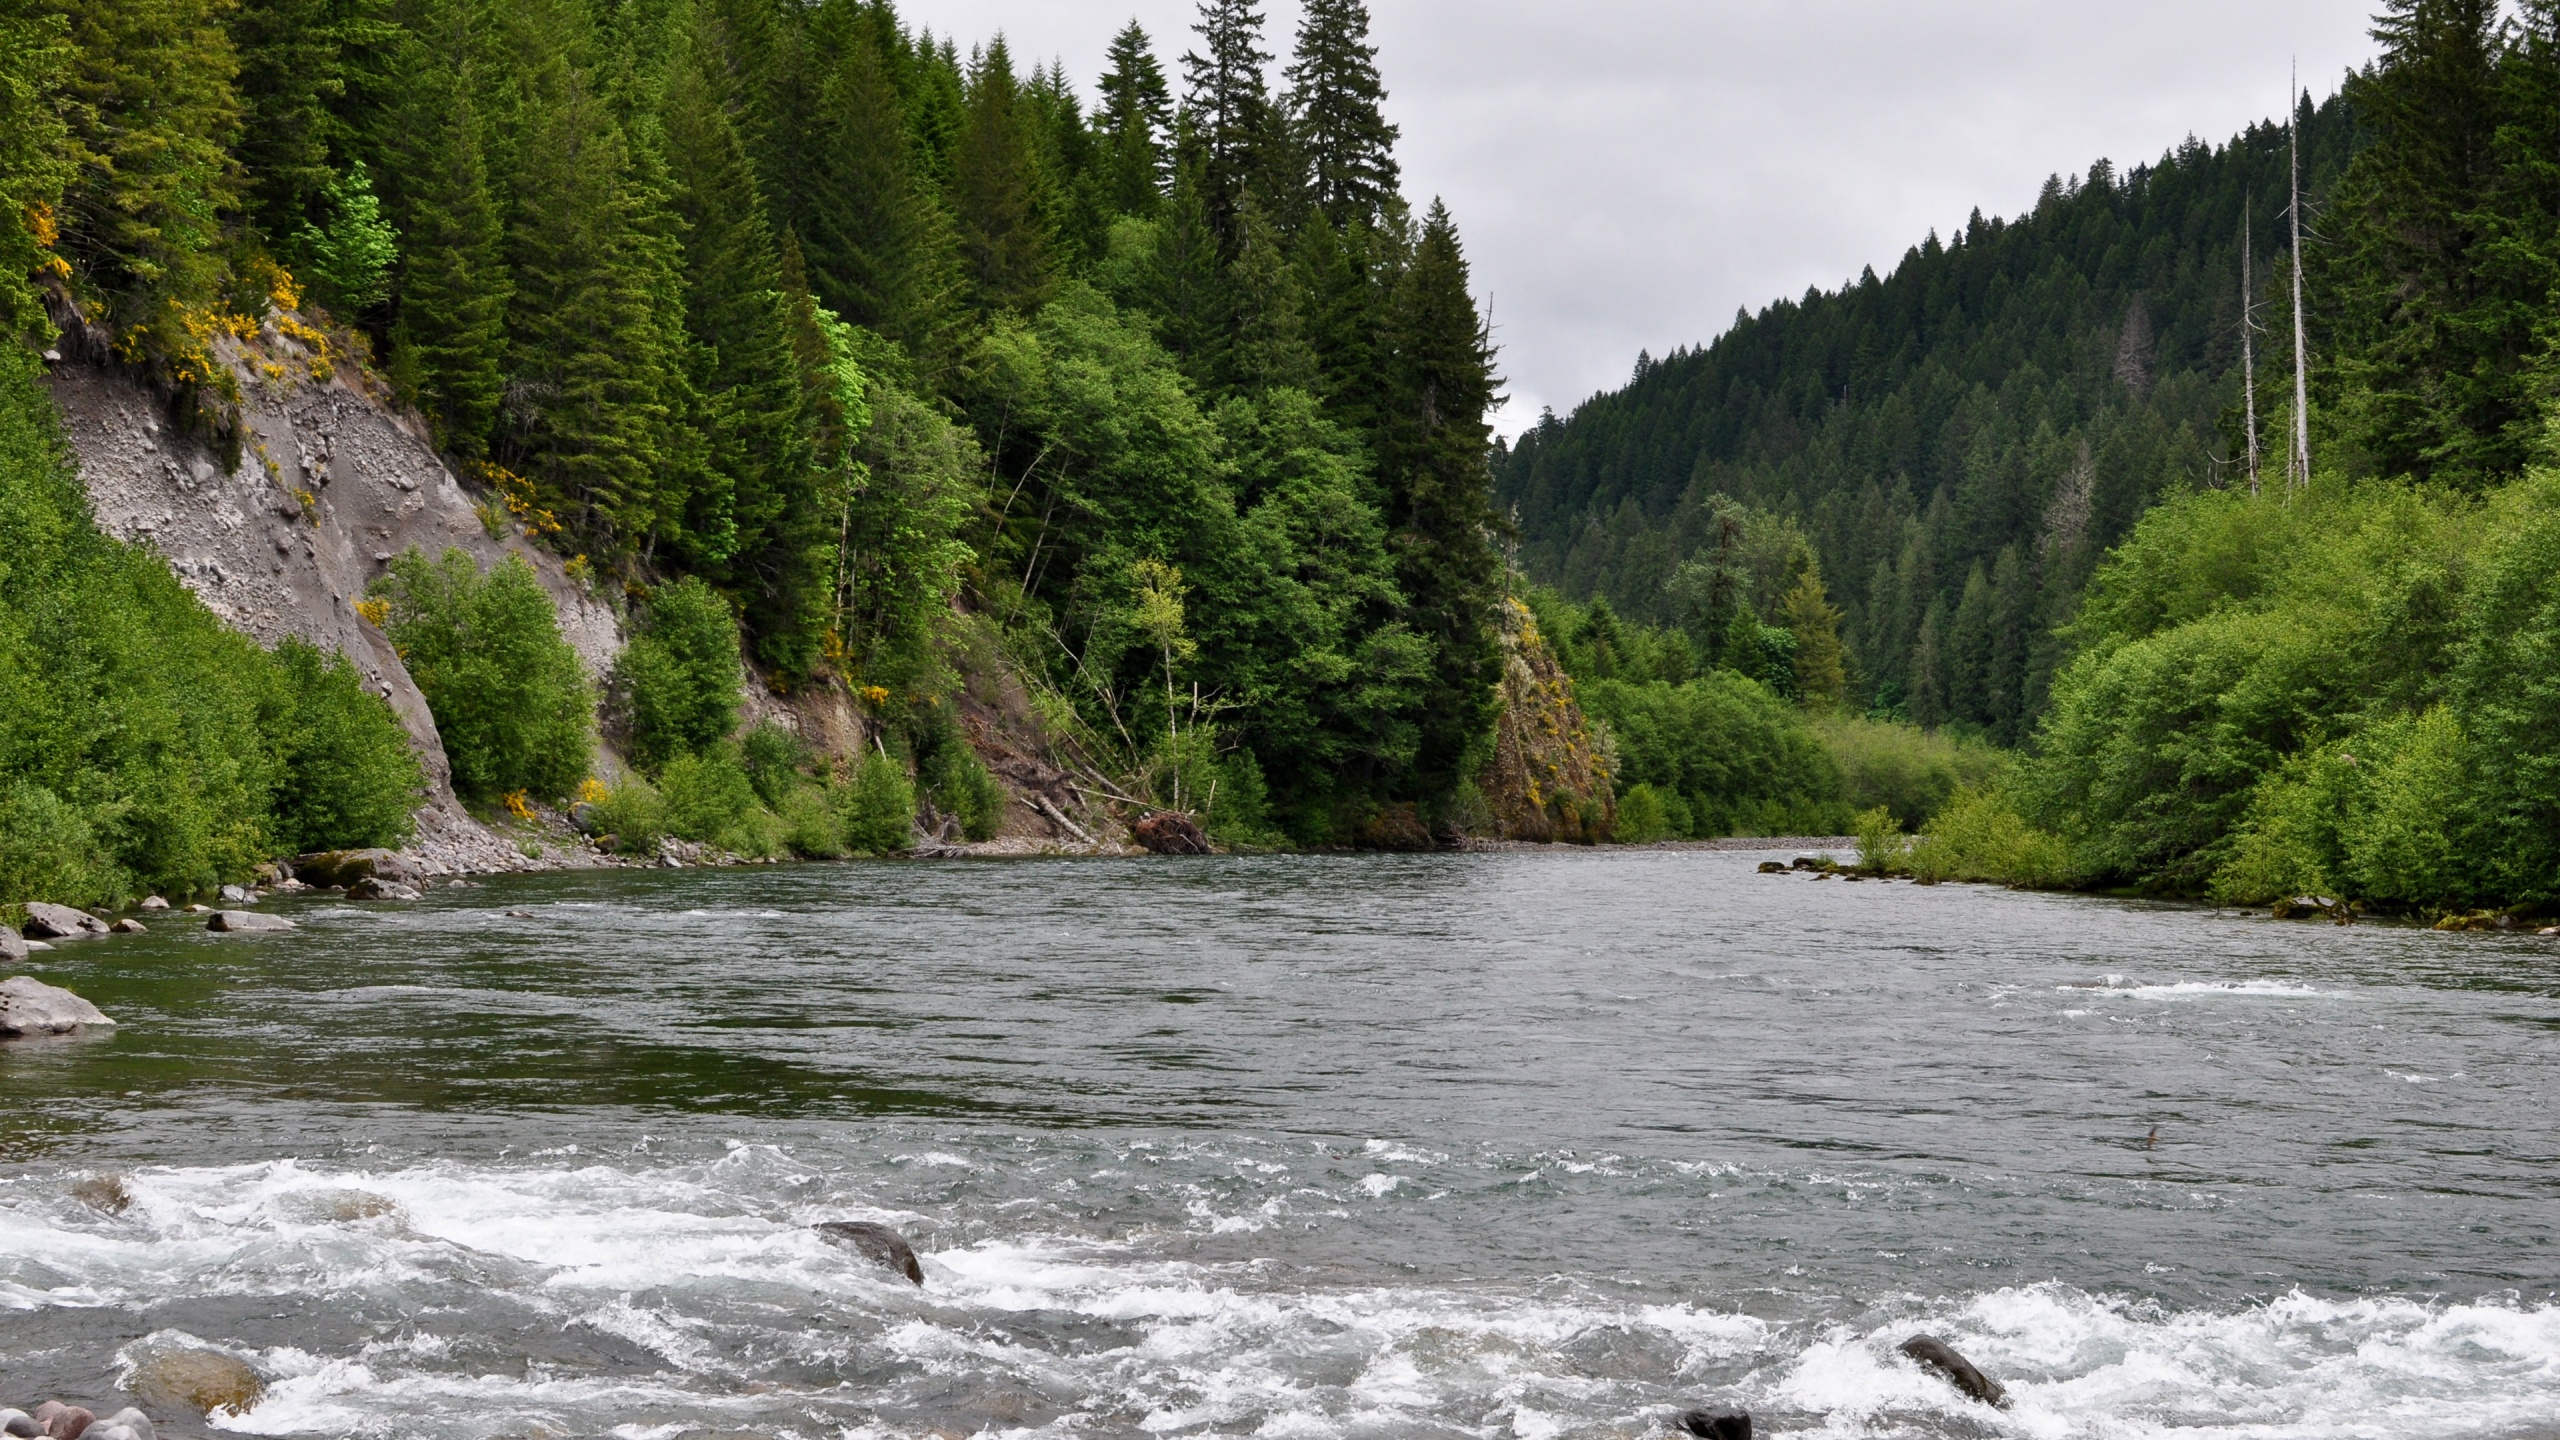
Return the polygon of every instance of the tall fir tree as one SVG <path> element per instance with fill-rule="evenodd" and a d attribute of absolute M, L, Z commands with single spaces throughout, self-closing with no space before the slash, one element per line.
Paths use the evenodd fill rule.
<path fill-rule="evenodd" d="M 1232 310 L 1220 245 L 1210 219 L 1201 154 L 1196 147 L 1179 147 L 1179 162 L 1144 285 L 1144 307 L 1154 316 L 1158 338 L 1200 390 L 1214 389 L 1225 374 Z"/>
<path fill-rule="evenodd" d="M 1305 157 L 1311 201 L 1338 227 L 1357 220 L 1374 227 L 1400 203 L 1400 171 L 1393 152 L 1399 131 L 1383 117 L 1385 90 L 1376 65 L 1377 48 L 1369 42 L 1370 15 L 1364 0 L 1309 0 L 1297 35 L 1296 52 L 1288 72 L 1290 109 L 1298 142 Z"/>
<path fill-rule="evenodd" d="M 222 217 L 236 207 L 239 180 L 227 150 L 238 132 L 237 61 L 218 0 L 52 0 L 50 9 L 67 20 L 71 59 L 58 106 L 70 134 L 75 169 L 65 195 L 59 247 L 88 291 L 109 303 L 111 321 L 139 339 L 146 352 L 182 344 L 173 307 L 206 302 L 223 279 Z"/>
<path fill-rule="evenodd" d="M 669 431 L 682 413 L 678 355 L 669 352 L 659 310 L 660 297 L 681 293 L 675 276 L 665 272 L 649 231 L 646 198 L 638 193 L 628 140 L 595 89 L 561 54 L 535 76 L 514 195 L 506 258 L 516 286 L 508 342 L 510 402 L 500 460 L 532 474 L 550 507 L 605 555 L 643 554 L 657 537 L 670 502 L 680 500 L 683 485 L 669 474 Z"/>
<path fill-rule="evenodd" d="M 1013 310 L 1028 313 L 1047 297 L 1054 280 L 1051 265 L 1052 241 L 1043 217 L 1040 190 L 1043 181 L 1025 123 L 1027 110 L 1013 74 L 1008 49 L 999 37 L 980 53 L 970 73 L 965 120 L 955 160 L 953 199 L 963 256 L 976 300 L 983 311 Z"/>
<path fill-rule="evenodd" d="M 58 238 L 58 208 L 71 168 L 70 136 L 60 113 L 60 89 L 71 63 L 65 18 L 33 0 L 0 0 L 0 215 L 18 217 L 15 224 L 0 223 L 0 343 L 52 336 L 33 277 L 60 262 L 50 249 Z"/>
<path fill-rule="evenodd" d="M 1199 0 L 1196 30 L 1201 48 L 1184 55 L 1185 111 L 1202 156 L 1201 177 L 1209 221 L 1224 246 L 1232 247 L 1241 200 L 1264 163 L 1260 150 L 1275 126 L 1264 68 L 1273 57 L 1262 48 L 1264 19 L 1254 0 Z"/>
<path fill-rule="evenodd" d="M 797 327 L 778 246 L 769 227 L 746 149 L 716 91 L 714 38 L 704 34 L 670 82 L 665 101 L 666 140 L 684 242 L 686 310 L 693 362 L 693 388 L 704 404 L 710 476 L 685 527 L 689 534 L 727 545 L 725 554 L 702 556 L 700 571 L 722 580 L 737 598 L 758 659 L 789 681 L 804 678 L 816 662 L 833 565 L 794 338 Z"/>
<path fill-rule="evenodd" d="M 327 205 L 330 187 L 357 157 L 351 146 L 368 128 L 353 110 L 383 87 L 367 84 L 359 69 L 390 48 L 395 34 L 384 13 L 383 0 L 242 0 L 229 19 L 239 69 L 236 85 L 244 115 L 235 154 L 246 180 L 246 200 L 251 219 L 273 244 L 288 246 L 306 227 L 325 228 L 333 218 Z"/>
<path fill-rule="evenodd" d="M 1231 314 L 1224 368 L 1227 387 L 1246 394 L 1284 388 L 1313 392 L 1317 377 L 1316 357 L 1304 334 L 1301 276 L 1287 254 L 1283 238 L 1249 193 L 1239 215 L 1239 250 L 1226 275 Z"/>
<path fill-rule="evenodd" d="M 458 62 L 467 64 L 469 27 L 464 0 L 424 0 L 400 52 L 400 102 L 388 134 L 386 174 L 394 177 L 393 220 L 400 233 L 401 262 L 389 363 L 396 383 L 429 417 L 439 445 L 466 460 L 484 458 L 501 397 L 504 323 L 513 287 L 503 259 L 503 227 L 487 171 L 477 108 Z"/>
<path fill-rule="evenodd" d="M 1469 288 L 1469 271 L 1450 212 L 1435 199 L 1397 283 L 1388 328 L 1386 416 L 1381 427 L 1380 468 L 1386 503 L 1383 508 L 1409 625 L 1431 648 L 1412 787 L 1415 797 L 1435 801 L 1458 785 L 1493 719 L 1500 665 L 1494 608 L 1500 597 L 1501 564 L 1494 543 L 1499 521 L 1492 503 L 1492 434 L 1487 418 L 1497 399 L 1492 347 Z"/>
<path fill-rule="evenodd" d="M 2498 184 L 2500 18 L 2497 0 L 2389 0 L 2372 33 L 2384 48 L 2380 63 L 2349 80 L 2348 99 L 2370 139 L 2341 182 L 2328 214 L 2340 242 L 2320 275 L 2337 311 L 2331 395 L 2342 402 L 2341 420 L 2379 471 L 2476 485 L 2519 468 L 2538 422 L 2523 383 L 2533 327 L 2484 282 L 2490 200 Z M 2548 286 L 2525 299 L 2539 304 Z"/>
<path fill-rule="evenodd" d="M 869 8 L 847 0 L 830 0 L 812 20 L 812 63 L 823 68 L 815 90 L 816 109 L 803 123 L 800 142 L 784 174 L 769 176 L 776 192 L 791 198 L 784 207 L 806 258 L 812 289 L 822 303 L 848 320 L 905 342 L 912 350 L 929 351 L 954 270 L 950 224 L 919 174 L 907 108 L 891 75 L 897 38 L 893 28 L 884 42 L 882 27 Z"/>
<path fill-rule="evenodd" d="M 1145 217 L 1156 213 L 1171 177 L 1172 102 L 1167 80 L 1144 29 L 1134 19 L 1113 37 L 1107 56 L 1108 68 L 1100 84 L 1101 103 L 1093 117 L 1101 140 L 1104 197 L 1114 212 Z"/>

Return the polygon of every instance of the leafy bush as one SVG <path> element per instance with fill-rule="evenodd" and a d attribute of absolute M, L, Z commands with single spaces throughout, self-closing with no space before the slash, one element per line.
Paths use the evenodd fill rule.
<path fill-rule="evenodd" d="M 100 901 L 122 898 L 129 882 L 116 866 L 102 855 L 96 838 L 80 811 L 42 787 L 21 783 L 0 796 L 0 905 L 38 899 Z"/>
<path fill-rule="evenodd" d="M 867 757 L 850 783 L 840 788 L 837 807 L 842 817 L 844 842 L 850 850 L 884 855 L 905 850 L 911 846 L 915 808 L 914 788 L 904 768 L 886 755 L 875 752 Z"/>
<path fill-rule="evenodd" d="M 512 555 L 483 575 L 465 552 L 449 548 L 440 561 L 430 561 L 414 548 L 391 563 L 390 573 L 372 587 L 392 607 L 383 628 L 398 647 L 436 720 L 451 766 L 456 790 L 467 797 L 486 800 L 517 789 L 548 797 L 565 797 L 588 772 L 592 751 L 593 713 L 587 678 L 576 654 L 561 637 L 551 599 L 522 558 Z"/>
<path fill-rule="evenodd" d="M 679 755 L 666 766 L 660 778 L 669 831 L 680 838 L 745 853 L 759 853 L 753 819 L 761 810 L 759 799 L 734 746 L 719 746 L 703 751 Z"/>
<path fill-rule="evenodd" d="M 1899 820 L 1889 807 L 1875 806 L 1859 813 L 1855 818 L 1853 831 L 1858 841 L 1858 869 L 1872 875 L 1884 875 L 1898 872 L 1903 868 L 1909 842 Z"/>
<path fill-rule="evenodd" d="M 655 853 L 661 839 L 670 832 L 667 809 L 662 793 L 644 778 L 633 774 L 621 785 L 613 787 L 596 807 L 598 833 L 614 837 L 617 849 L 626 854 Z"/>
<path fill-rule="evenodd" d="M 1691 812 L 1688 835 L 1834 833 L 1849 820 L 1839 769 L 1799 713 L 1756 682 L 1728 671 L 1716 671 L 1679 684 L 1602 679 L 1578 687 L 1585 710 L 1607 722 L 1616 740 L 1620 779 L 1682 796 Z"/>
<path fill-rule="evenodd" d="M 796 733 L 775 721 L 768 720 L 751 729 L 739 742 L 741 760 L 761 802 L 777 811 L 791 795 L 808 788 L 801 769 L 809 760 L 809 747 Z"/>
<path fill-rule="evenodd" d="M 1996 777 L 2008 758 L 1993 746 L 1946 731 L 1928 731 L 1912 724 L 1857 717 L 1840 717 L 1817 722 L 1813 728 L 1841 774 L 1844 802 L 1858 811 L 1884 806 L 1905 829 L 1921 826 L 1961 787 L 1983 785 Z"/>
<path fill-rule="evenodd" d="M 2030 824 L 2006 794 L 1995 787 L 1962 790 L 1945 805 L 1907 849 L 1907 863 L 1913 875 L 1927 884 L 1949 880 L 1989 881 L 2021 888 L 2060 888 L 2079 880 L 2068 846 L 2061 839 Z"/>
<path fill-rule="evenodd" d="M 809 859 L 829 860 L 842 858 L 847 852 L 844 836 L 844 825 L 826 793 L 818 787 L 805 785 L 790 790 L 776 810 L 783 842 L 794 853 Z"/>
<path fill-rule="evenodd" d="M 275 841 L 288 852 L 400 846 L 410 839 L 422 774 L 406 735 L 383 700 L 365 689 L 361 674 L 342 656 L 289 637 L 273 653 L 280 677 L 278 713 L 272 720 L 281 777 L 275 797 Z"/>
<path fill-rule="evenodd" d="M 616 663 L 615 688 L 624 708 L 633 762 L 654 774 L 680 755 L 703 751 L 729 738 L 736 727 L 740 701 L 741 660 L 736 623 L 727 601 L 700 579 L 688 577 L 657 589 L 640 625 Z"/>
<path fill-rule="evenodd" d="M 1638 783 L 1618 797 L 1617 823 L 1615 838 L 1624 844 L 1647 844 L 1669 838 L 1674 834 L 1668 810 L 1659 791 L 1650 783 Z"/>
<path fill-rule="evenodd" d="M 930 790 L 936 805 L 960 818 L 965 836 L 972 841 L 990 840 L 999 830 L 1009 796 L 998 779 L 969 746 L 964 743 L 946 746 L 936 758 Z"/>

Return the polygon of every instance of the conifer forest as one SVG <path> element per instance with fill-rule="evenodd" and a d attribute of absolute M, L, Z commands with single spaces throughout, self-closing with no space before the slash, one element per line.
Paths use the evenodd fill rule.
<path fill-rule="evenodd" d="M 420 774 L 389 712 L 336 655 L 232 634 L 147 551 L 97 533 L 41 383 L 82 337 L 221 441 L 232 395 L 210 346 L 283 323 L 418 415 L 451 469 L 625 620 L 633 638 L 612 674 L 581 674 L 523 575 L 425 554 L 392 562 L 366 602 L 431 701 L 465 799 L 589 800 L 624 838 L 675 832 L 753 854 L 900 850 L 920 801 L 987 829 L 1005 799 L 953 718 L 966 674 L 1008 673 L 1075 768 L 1242 847 L 1452 842 L 1491 828 L 1525 675 L 1556 669 L 1598 777 L 1555 833 L 1623 841 L 1862 831 L 1872 863 L 1941 876 L 2462 916 L 2560 905 L 2560 0 L 2387 0 L 2369 67 L 2232 138 L 2051 180 L 2026 214 L 1971 219 L 1834 289 L 1776 301 L 1505 444 L 1491 428 L 1503 381 L 1456 215 L 1406 186 L 1363 0 L 1311 0 L 1293 34 L 1275 34 L 1253 0 L 1202 0 L 1191 34 L 1117 33 L 1103 75 L 1081 77 L 865 0 L 0 0 L 0 696 L 0 851 L 0 903 L 207 887 L 281 854 L 403 841 Z M 833 771 L 744 719 L 743 688 L 843 688 L 880 728 L 868 759 Z M 634 769 L 596 784 L 600 733 Z"/>

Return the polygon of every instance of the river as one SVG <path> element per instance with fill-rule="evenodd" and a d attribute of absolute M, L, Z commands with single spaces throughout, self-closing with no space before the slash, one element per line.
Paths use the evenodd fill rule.
<path fill-rule="evenodd" d="M 2560 951 L 2551 940 L 2281 922 L 2150 903 L 1756 875 L 1753 853 L 1529 854 L 848 865 L 511 877 L 407 906 L 289 903 L 295 934 L 216 937 L 181 921 L 36 957 L 30 971 L 83 992 L 123 1023 L 112 1036 L 0 1048 L 0 1401 L 112 1396 L 137 1345 L 198 1342 L 248 1358 L 270 1381 L 263 1401 L 218 1431 L 277 1436 L 1187 1436 L 1659 1436 L 1680 1406 L 1747 1405 L 1766 1434 L 1841 1436 L 2560 1436 Z M 2012 1390 L 2008 1412 L 1980 1408 L 1893 1353 L 1922 1330 L 1944 1337 Z M 893 1223 L 924 1256 L 920 1291 L 812 1231 L 831 1218 Z M 79 1178 L 115 1172 L 133 1203 L 110 1215 L 72 1193 Z"/>

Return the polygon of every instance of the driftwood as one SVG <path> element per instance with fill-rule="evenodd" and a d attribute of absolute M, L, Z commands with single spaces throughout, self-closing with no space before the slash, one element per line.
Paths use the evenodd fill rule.
<path fill-rule="evenodd" d="M 1034 792 L 1025 798 L 1025 803 L 1082 843 L 1089 845 L 1096 844 L 1095 838 L 1066 817 L 1060 809 L 1044 795 Z"/>

